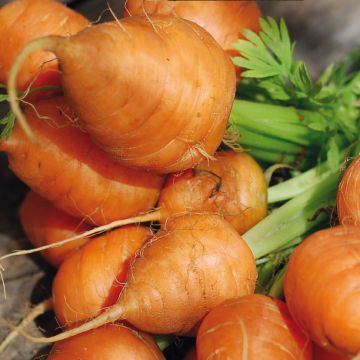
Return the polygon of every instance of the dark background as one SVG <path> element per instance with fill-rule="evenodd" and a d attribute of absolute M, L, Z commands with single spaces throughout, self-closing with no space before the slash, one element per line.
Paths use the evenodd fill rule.
<path fill-rule="evenodd" d="M 283 15 L 288 25 L 292 38 L 297 41 L 297 56 L 307 62 L 314 77 L 323 68 L 331 62 L 339 59 L 357 45 L 360 27 L 360 0 L 305 0 L 303 1 L 260 1 L 259 4 L 263 10 L 264 15 L 271 15 L 277 18 Z M 6 281 L 7 299 L 5 300 L 0 289 L 0 318 L 5 318 L 15 322 L 23 315 L 28 303 L 36 303 L 43 298 L 52 295 L 50 286 L 53 270 L 38 256 L 20 257 L 3 263 L 6 269 L 4 276 Z M 8 253 L 12 250 L 29 247 L 19 227 L 17 217 L 17 208 L 27 190 L 11 173 L 7 168 L 7 161 L 5 156 L 0 153 L 0 254 Z M 48 349 L 40 345 L 34 345 L 19 337 L 0 357 L 4 360 L 18 360 L 45 359 Z M 71 2 L 71 6 L 88 17 L 91 21 L 95 21 L 108 3 L 118 16 L 122 13 L 122 0 L 78 0 Z M 35 326 L 30 326 L 29 330 L 35 335 L 40 335 L 38 328 L 49 329 L 56 327 L 51 315 L 39 319 Z M 0 326 L 0 339 L 4 337 L 8 330 Z M 107 11 L 102 20 L 112 19 Z M 0 0 L 0 6 L 5 2 Z M 174 359 L 173 355 L 168 359 Z"/>

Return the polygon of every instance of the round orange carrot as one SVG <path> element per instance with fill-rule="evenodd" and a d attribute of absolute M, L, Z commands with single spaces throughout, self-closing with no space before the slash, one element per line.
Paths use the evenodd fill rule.
<path fill-rule="evenodd" d="M 166 224 L 167 228 L 162 230 L 142 248 L 139 255 L 131 265 L 127 276 L 126 287 L 121 293 L 117 303 L 96 318 L 75 328 L 53 337 L 47 338 L 36 338 L 26 334 L 22 334 L 34 342 L 53 342 L 67 338 L 117 320 L 124 320 L 143 331 L 167 334 L 171 333 L 186 334 L 213 308 L 228 299 L 254 293 L 256 277 L 256 268 L 254 258 L 248 246 L 232 226 L 220 217 L 216 215 L 192 215 L 171 219 Z"/>
<path fill-rule="evenodd" d="M 214 358 L 219 360 L 234 359 L 241 359 L 254 360 L 263 359 L 290 360 L 294 359 L 301 360 L 310 360 L 312 352 L 310 339 L 304 334 L 291 318 L 284 303 L 262 295 L 250 295 L 237 299 L 230 300 L 211 311 L 204 319 L 198 331 L 196 348 L 198 360 Z"/>
<path fill-rule="evenodd" d="M 12 136 L 6 142 L 0 142 L 0 149 L 7 152 L 10 166 L 14 173 L 34 191 L 50 201 L 57 207 L 73 216 L 94 224 L 101 225 L 117 219 L 126 218 L 139 212 L 148 210 L 156 203 L 163 181 L 163 177 L 145 172 L 126 168 L 108 158 L 104 152 L 97 148 L 83 131 L 72 126 L 78 120 L 63 98 L 53 98 L 35 103 L 36 112 L 32 109 L 26 110 L 27 117 L 36 136 L 36 143 L 29 140 L 19 126 L 15 126 Z"/>
<path fill-rule="evenodd" d="M 10 69 L 15 60 L 17 54 L 28 42 L 39 37 L 49 35 L 72 35 L 80 31 L 88 25 L 88 20 L 78 13 L 55 0 L 16 0 L 4 5 L 0 10 L 0 82 L 5 83 L 7 82 Z M 32 83 L 32 88 L 48 85 L 60 85 L 57 62 L 53 54 L 43 51 L 32 54 L 23 65 L 17 78 L 17 89 L 25 90 Z"/>
<path fill-rule="evenodd" d="M 86 360 L 121 360 L 165 360 L 160 350 L 149 335 L 133 330 L 122 325 L 108 325 L 54 344 L 50 354 L 47 360 L 73 360 L 77 359 Z"/>
<path fill-rule="evenodd" d="M 267 215 L 267 183 L 261 168 L 252 157 L 244 152 L 225 151 L 215 154 L 215 160 L 202 162 L 194 171 L 192 175 L 187 172 L 183 175 L 173 175 L 167 181 L 168 186 L 164 187 L 160 193 L 159 204 L 161 218 L 163 222 L 170 216 L 178 213 L 195 212 L 201 211 L 214 213 L 224 216 L 241 235 Z"/>
<path fill-rule="evenodd" d="M 360 296 L 358 289 L 360 285 L 360 228 L 355 226 L 338 226 L 333 228 L 319 231 L 311 235 L 295 249 L 290 258 L 285 275 L 284 286 L 286 300 L 291 314 L 298 323 L 318 345 L 333 351 L 338 351 L 345 354 L 354 355 L 360 352 L 360 310 L 359 306 Z"/>
<path fill-rule="evenodd" d="M 55 243 L 59 241 L 81 233 L 90 229 L 90 226 L 60 210 L 51 205 L 52 204 L 30 190 L 20 207 L 19 214 L 21 225 L 29 241 L 36 247 Z M 59 247 L 54 247 L 41 253 L 49 263 L 57 268 L 71 252 L 77 249 L 87 242 L 88 238 L 83 238 Z"/>
<path fill-rule="evenodd" d="M 140 248 L 151 236 L 149 228 L 133 225 L 118 229 L 107 234 L 97 237 L 66 259 L 60 267 L 55 277 L 52 290 L 54 311 L 60 325 L 67 327 L 72 327 L 76 324 L 93 318 L 115 303 L 123 287 L 130 262 Z"/>
<path fill-rule="evenodd" d="M 128 0 L 126 3 L 126 10 L 123 15 L 137 15 L 146 14 L 150 15 L 159 14 L 172 14 L 185 19 L 195 22 L 209 32 L 222 47 L 231 56 L 238 55 L 238 51 L 233 46 L 237 40 L 243 38 L 242 30 L 248 29 L 256 32 L 260 30 L 259 20 L 261 15 L 261 12 L 256 2 L 230 1 L 180 1 L 158 0 Z"/>
<path fill-rule="evenodd" d="M 118 21 L 93 26 L 71 37 L 50 36 L 33 41 L 20 53 L 8 82 L 9 95 L 13 110 L 23 127 L 32 134 L 16 102 L 15 81 L 18 69 L 29 54 L 40 49 L 51 51 L 57 56 L 62 70 L 61 79 L 65 94 L 80 117 L 81 124 L 101 147 L 116 160 L 132 167 L 139 167 L 165 173 L 183 170 L 191 167 L 213 154 L 222 141 L 235 93 L 235 76 L 232 63 L 224 51 L 206 31 L 194 23 L 176 17 L 166 16 L 135 16 Z"/>
<path fill-rule="evenodd" d="M 359 190 L 360 186 L 360 155 L 354 159 L 348 168 L 345 172 L 343 177 L 340 183 L 339 188 L 337 195 L 337 209 L 340 223 L 346 225 L 351 225 L 353 224 L 360 225 L 360 194 Z"/>

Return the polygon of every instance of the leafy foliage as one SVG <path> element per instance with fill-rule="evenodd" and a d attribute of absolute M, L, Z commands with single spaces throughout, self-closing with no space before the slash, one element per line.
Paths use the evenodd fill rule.
<path fill-rule="evenodd" d="M 302 122 L 315 134 L 311 137 L 322 144 L 319 158 L 327 157 L 334 166 L 339 162 L 339 152 L 342 147 L 358 140 L 360 136 L 360 114 L 359 110 L 360 82 L 360 48 L 351 54 L 338 64 L 329 66 L 316 81 L 312 80 L 305 62 L 294 60 L 295 43 L 291 41 L 286 24 L 282 18 L 278 24 L 273 18 L 269 17 L 260 21 L 261 31 L 257 34 L 249 30 L 243 31 L 246 39 L 237 41 L 234 46 L 242 56 L 232 58 L 233 62 L 244 69 L 242 75 L 244 79 L 238 89 L 238 94 L 248 99 L 262 102 L 296 107 L 302 115 Z"/>

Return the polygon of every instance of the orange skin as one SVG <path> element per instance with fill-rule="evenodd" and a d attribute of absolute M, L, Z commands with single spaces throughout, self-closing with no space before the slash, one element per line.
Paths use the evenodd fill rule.
<path fill-rule="evenodd" d="M 65 95 L 81 119 L 81 123 L 96 143 L 102 147 L 111 157 L 127 166 L 144 168 L 162 173 L 176 172 L 193 167 L 209 155 L 213 154 L 222 141 L 235 93 L 235 75 L 231 61 L 221 48 L 207 32 L 195 24 L 181 19 L 167 16 L 156 16 L 150 22 L 146 16 L 136 16 L 116 22 L 100 24 L 89 28 L 69 38 L 51 37 L 36 40 L 44 48 L 56 54 L 62 69 L 61 79 Z M 179 46 L 183 49 L 179 53 Z"/>
<path fill-rule="evenodd" d="M 346 355 L 356 355 L 360 350 L 360 294 L 359 290 L 360 284 L 360 228 L 356 226 L 339 226 L 316 232 L 311 235 L 295 249 L 290 258 L 285 275 L 284 284 L 285 295 L 289 310 L 296 321 L 310 336 L 313 341 L 323 348 Z"/>
<path fill-rule="evenodd" d="M 68 328 L 97 316 L 102 311 L 116 302 L 123 287 L 131 260 L 144 243 L 152 236 L 149 228 L 132 225 L 123 227 L 94 239 L 65 260 L 60 267 L 55 277 L 52 289 L 54 310 L 59 324 Z"/>
<path fill-rule="evenodd" d="M 6 83 L 8 79 L 8 74 L 17 54 L 27 43 L 36 38 L 48 35 L 73 35 L 89 25 L 88 20 L 81 15 L 57 1 L 51 0 L 19 0 L 10 2 L 0 8 L 0 82 Z M 48 85 L 53 86 L 60 86 L 60 82 L 58 72 L 58 65 L 53 54 L 46 52 L 36 52 L 29 57 L 23 65 L 18 76 L 17 88 L 24 91 L 36 77 L 36 79 L 31 88 Z"/>
<path fill-rule="evenodd" d="M 87 360 L 165 360 L 160 350 L 150 336 L 136 331 L 121 325 L 117 325 L 113 324 L 102 327 L 74 337 L 54 344 L 50 354 L 47 360 L 74 360 L 76 359 Z"/>
<path fill-rule="evenodd" d="M 221 360 L 238 359 L 256 360 L 261 359 L 268 360 L 312 360 L 311 342 L 300 329 L 291 318 L 284 303 L 259 294 L 255 294 L 228 301 L 213 310 L 206 316 L 201 325 L 197 336 L 196 345 L 198 360 L 213 359 Z"/>
<path fill-rule="evenodd" d="M 127 0 L 126 5 L 127 11 L 123 11 L 125 16 L 132 15 L 142 15 L 144 12 L 150 15 L 159 14 L 172 14 L 191 21 L 195 22 L 209 32 L 227 53 L 231 56 L 239 56 L 238 51 L 234 49 L 233 44 L 239 39 L 245 38 L 242 31 L 248 29 L 258 33 L 260 26 L 259 20 L 261 16 L 261 12 L 256 2 L 228 1 L 179 1 L 157 0 Z M 237 75 L 240 76 L 240 69 L 237 69 Z"/>
<path fill-rule="evenodd" d="M 352 161 L 352 162 L 345 172 L 343 177 L 340 183 L 339 188 L 337 195 L 337 209 L 340 223 L 346 225 L 360 225 L 360 194 L 359 190 L 360 184 L 360 155 Z"/>
<path fill-rule="evenodd" d="M 267 183 L 261 168 L 253 158 L 244 152 L 225 151 L 215 154 L 216 160 L 212 161 L 205 161 L 198 165 L 196 169 L 192 174 L 188 171 L 183 174 L 169 176 L 167 184 L 161 191 L 158 204 L 161 210 L 162 219 L 165 220 L 170 215 L 181 213 L 204 211 L 224 216 L 227 221 L 231 223 L 240 234 L 244 233 L 267 215 Z"/>
<path fill-rule="evenodd" d="M 125 289 L 121 293 L 116 303 L 100 315 L 86 323 L 49 338 L 38 338 L 27 335 L 28 340 L 39 343 L 48 343 L 65 339 L 115 321 L 123 320 L 142 331 L 157 334 L 188 334 L 209 311 L 226 300 L 254 293 L 257 274 L 255 261 L 250 248 L 230 224 L 217 215 L 198 215 L 180 216 L 169 220 L 164 227 L 141 249 L 129 268 Z"/>
<path fill-rule="evenodd" d="M 90 229 L 90 226 L 58 209 L 52 206 L 49 202 L 33 192 L 30 191 L 25 198 L 20 207 L 19 214 L 22 227 L 29 241 L 36 247 L 55 243 L 64 239 L 74 236 Z M 47 261 L 55 267 L 59 266 L 69 254 L 76 250 L 87 242 L 87 237 L 76 241 L 70 242 L 62 246 L 49 249 L 42 252 L 42 254 Z"/>
<path fill-rule="evenodd" d="M 26 110 L 26 115 L 36 136 L 36 144 L 27 138 L 21 128 L 16 124 L 12 135 L 6 142 L 0 142 L 0 150 L 7 152 L 10 166 L 14 173 L 34 191 L 51 202 L 60 209 L 75 217 L 97 225 L 106 224 L 114 220 L 128 217 L 149 209 L 156 204 L 163 181 L 163 177 L 142 171 L 129 169 L 124 167 L 108 158 L 104 152 L 97 148 L 84 132 L 72 126 L 77 119 L 62 97 L 38 101 L 35 105 L 39 114 L 51 118 L 40 120 L 32 109 Z"/>

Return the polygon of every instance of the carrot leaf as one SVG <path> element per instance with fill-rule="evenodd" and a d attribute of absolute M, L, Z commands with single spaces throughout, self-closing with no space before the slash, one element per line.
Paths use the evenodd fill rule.
<path fill-rule="evenodd" d="M 340 151 L 360 138 L 360 47 L 337 64 L 332 64 L 321 74 L 317 80 L 313 80 L 305 63 L 294 58 L 295 43 L 291 41 L 287 27 L 283 18 L 277 23 L 272 17 L 260 20 L 261 29 L 258 34 L 247 29 L 243 32 L 245 39 L 239 40 L 233 45 L 241 55 L 233 58 L 234 64 L 242 68 L 242 80 L 237 89 L 237 96 L 252 102 L 252 106 L 248 103 L 246 115 L 241 109 L 242 103 L 236 104 L 239 100 L 235 101 L 229 123 L 229 129 L 239 134 L 238 143 L 242 146 L 247 144 L 249 150 L 259 155 L 258 159 L 267 162 L 274 160 L 284 162 L 284 158 L 294 166 L 294 160 L 305 169 L 308 165 L 312 166 L 314 157 L 318 161 L 329 160 L 331 166 L 336 166 Z M 274 127 L 278 122 L 287 132 L 286 139 L 282 139 L 282 144 L 278 141 L 256 141 L 260 134 L 263 138 L 278 139 L 283 131 L 274 132 Z M 297 118 L 297 123 L 293 122 L 293 116 L 289 110 L 288 116 L 280 121 L 275 114 L 282 114 L 281 107 L 292 107 Z M 288 156 L 288 149 L 293 148 L 295 144 L 302 146 L 297 155 Z M 262 105 L 273 105 L 274 116 L 267 112 L 267 108 Z M 298 142 L 300 132 L 304 141 Z M 275 146 L 268 148 L 271 143 Z"/>

